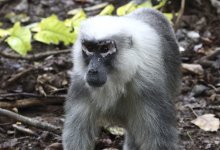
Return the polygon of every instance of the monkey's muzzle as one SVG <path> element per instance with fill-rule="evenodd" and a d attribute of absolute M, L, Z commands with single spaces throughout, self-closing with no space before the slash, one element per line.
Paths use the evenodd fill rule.
<path fill-rule="evenodd" d="M 88 67 L 88 71 L 86 76 L 86 80 L 89 85 L 93 87 L 100 87 L 106 83 L 107 79 L 107 73 L 102 57 L 98 55 L 94 55 L 91 59 Z"/>

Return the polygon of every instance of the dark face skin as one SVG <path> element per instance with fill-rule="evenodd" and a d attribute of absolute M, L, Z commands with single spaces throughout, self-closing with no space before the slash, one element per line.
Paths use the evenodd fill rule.
<path fill-rule="evenodd" d="M 116 49 L 115 42 L 111 40 L 93 41 L 83 40 L 82 45 L 82 52 L 85 63 L 88 67 L 88 70 L 86 76 L 86 80 L 89 85 L 93 87 L 100 87 L 106 83 L 107 79 L 107 74 L 112 66 L 112 61 L 116 53 Z"/>

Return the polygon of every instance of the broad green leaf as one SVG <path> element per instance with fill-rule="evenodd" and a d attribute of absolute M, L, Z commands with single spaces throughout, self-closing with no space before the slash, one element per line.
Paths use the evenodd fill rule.
<path fill-rule="evenodd" d="M 83 10 L 82 9 L 78 11 L 79 12 L 75 14 L 72 18 L 68 19 L 66 19 L 64 23 L 65 23 L 65 25 L 74 29 L 73 36 L 73 43 L 76 41 L 80 25 L 81 22 L 87 18 L 87 16 Z"/>
<path fill-rule="evenodd" d="M 30 30 L 24 27 L 22 27 L 21 28 L 20 23 L 15 23 L 15 24 L 11 30 L 12 31 L 8 30 L 10 31 L 10 36 L 6 39 L 7 43 L 11 46 L 10 47 L 20 54 L 24 56 L 25 54 L 26 56 L 27 52 L 31 50 L 31 34 Z"/>
<path fill-rule="evenodd" d="M 39 23 L 35 25 L 36 26 L 30 27 L 30 28 L 32 32 L 40 32 L 41 31 L 41 27 L 40 27 Z M 29 28 L 29 27 L 28 26 L 28 28 Z"/>
<path fill-rule="evenodd" d="M 172 22 L 173 17 L 173 13 L 163 13 L 170 22 Z"/>
<path fill-rule="evenodd" d="M 133 11 L 137 8 L 137 4 L 134 4 L 136 3 L 132 1 L 130 2 L 129 3 L 118 8 L 116 12 L 118 16 L 122 16 L 127 14 Z"/>
<path fill-rule="evenodd" d="M 0 21 L 0 28 L 3 24 L 2 21 L 1 23 Z"/>
<path fill-rule="evenodd" d="M 75 14 L 72 18 L 68 19 L 66 19 L 64 23 L 65 23 L 66 26 L 71 27 L 77 27 L 75 26 L 79 27 L 81 22 L 87 18 L 87 16 L 83 10 L 82 9 L 78 11 L 79 12 Z"/>
<path fill-rule="evenodd" d="M 59 42 L 64 42 L 65 46 L 66 45 L 73 43 L 74 36 L 72 32 L 71 33 L 71 28 L 65 26 L 64 22 L 62 22 L 59 20 L 58 20 L 57 16 L 53 15 L 49 17 L 45 19 L 44 19 L 37 25 L 37 29 L 40 30 L 34 35 L 34 39 L 41 42 L 48 44 L 52 43 L 53 44 L 59 44 Z"/>
<path fill-rule="evenodd" d="M 157 5 L 153 6 L 153 8 L 158 9 L 159 9 L 164 6 L 167 2 L 169 0 L 163 0 Z"/>
<path fill-rule="evenodd" d="M 111 15 L 113 12 L 115 8 L 114 7 L 111 3 L 110 5 L 108 5 L 98 14 L 101 15 Z"/>
<path fill-rule="evenodd" d="M 6 36 L 10 34 L 10 32 L 9 31 L 4 29 L 0 29 L 0 38 Z"/>

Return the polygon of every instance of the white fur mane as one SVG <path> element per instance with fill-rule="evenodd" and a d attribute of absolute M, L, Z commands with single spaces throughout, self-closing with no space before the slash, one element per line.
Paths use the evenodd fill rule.
<path fill-rule="evenodd" d="M 160 39 L 155 30 L 151 27 L 145 23 L 134 18 L 128 17 L 99 16 L 88 19 L 82 23 L 79 37 L 75 45 L 74 50 L 74 71 L 80 74 L 85 77 L 86 69 L 83 65 L 82 59 L 77 59 L 82 57 L 81 50 L 81 38 L 85 37 L 91 39 L 102 40 L 122 32 L 126 34 L 131 36 L 134 44 L 132 48 L 128 49 L 126 48 L 118 50 L 119 59 L 116 60 L 117 73 L 109 75 L 108 74 L 107 81 L 103 87 L 98 88 L 88 87 L 91 92 L 92 99 L 97 106 L 105 110 L 114 105 L 117 100 L 122 94 L 126 94 L 126 89 L 125 84 L 133 79 L 138 71 L 143 71 L 147 80 L 151 80 L 158 72 L 158 68 L 163 69 L 163 65 L 161 59 L 162 54 L 160 44 Z"/>

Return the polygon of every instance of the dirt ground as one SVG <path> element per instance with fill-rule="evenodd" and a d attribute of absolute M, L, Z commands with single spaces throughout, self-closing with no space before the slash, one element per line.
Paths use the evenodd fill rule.
<path fill-rule="evenodd" d="M 210 1 L 201 1 L 188 1 L 185 6 L 185 11 L 179 26 L 176 31 L 176 35 L 180 45 L 183 64 L 187 64 L 183 67 L 182 88 L 180 95 L 176 101 L 178 127 L 180 138 L 179 142 L 180 150 L 220 150 L 220 130 L 212 132 L 203 130 L 190 122 L 200 116 L 206 114 L 214 114 L 216 118 L 220 118 L 220 35 L 220 15 Z M 0 55 L 0 107 L 15 111 L 22 115 L 30 117 L 44 122 L 48 122 L 58 127 L 62 127 L 64 118 L 63 109 L 63 104 L 68 86 L 69 82 L 69 72 L 72 66 L 70 54 L 69 52 L 41 58 L 33 60 L 7 58 L 7 56 Z M 4 17 L 12 12 L 19 14 L 25 14 L 27 15 L 22 24 L 25 25 L 40 21 L 41 18 L 50 16 L 52 14 L 58 15 L 60 19 L 64 19 L 68 17 L 67 12 L 75 8 L 80 7 L 85 8 L 108 1 L 94 0 L 49 0 L 45 1 L 41 0 L 36 1 L 32 0 L 16 0 L 14 1 L 4 0 L 0 2 L 0 22 L 4 22 L 2 28 L 8 28 L 14 24 L 13 17 Z M 12 149 L 21 150 L 25 150 L 29 149 L 38 150 L 46 149 L 55 150 L 62 149 L 61 144 L 61 136 L 52 132 L 44 130 L 27 125 L 4 116 L 0 116 L 0 150 L 8 150 Z M 97 140 L 96 149 L 99 150 L 109 148 L 121 149 L 123 142 L 123 136 L 111 134 L 108 130 L 103 129 L 99 139 Z M 47 45 L 37 42 L 33 42 L 33 50 L 29 55 L 31 56 L 37 53 L 41 53 L 54 50 L 63 50 L 71 48 L 71 46 L 67 47 L 61 44 L 57 46 L 53 45 Z M 168 10 L 177 11 L 180 5 L 180 2 L 175 1 L 171 4 L 167 5 L 164 11 Z M 6 43 L 0 43 L 0 51 L 14 54 L 9 48 Z M 122 5 L 125 1 L 118 2 L 110 0 L 116 6 Z M 90 15 L 95 15 L 100 10 L 96 10 L 86 12 Z M 27 131 L 21 130 L 16 126 L 20 126 Z M 193 64 L 197 64 L 195 68 L 191 68 Z"/>

